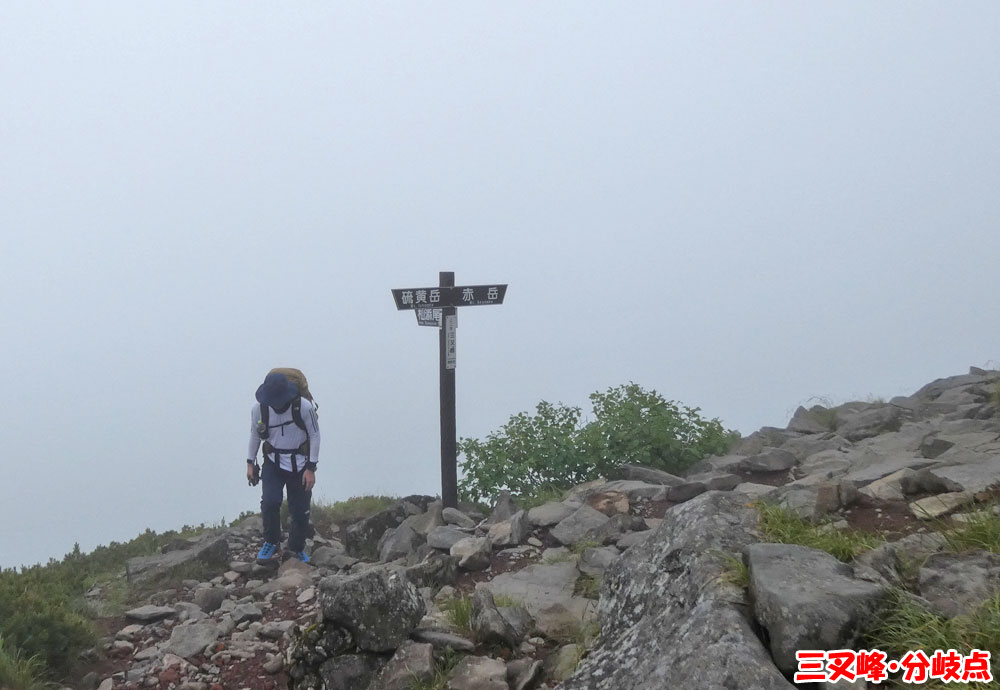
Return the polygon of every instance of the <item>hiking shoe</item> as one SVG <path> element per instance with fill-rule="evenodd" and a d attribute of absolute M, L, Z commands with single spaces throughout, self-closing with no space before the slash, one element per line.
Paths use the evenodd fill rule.
<path fill-rule="evenodd" d="M 303 563 L 310 563 L 310 557 L 303 551 L 299 552 L 293 552 L 293 556 Z"/>
<path fill-rule="evenodd" d="M 266 564 L 268 562 L 275 556 L 277 549 L 277 545 L 269 542 L 265 542 L 258 553 L 257 558 L 258 563 Z"/>

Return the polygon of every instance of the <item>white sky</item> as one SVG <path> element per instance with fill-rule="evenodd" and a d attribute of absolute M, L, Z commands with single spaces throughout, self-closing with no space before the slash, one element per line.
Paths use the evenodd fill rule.
<path fill-rule="evenodd" d="M 634 380 L 746 434 L 764 425 L 784 426 L 797 405 L 819 395 L 835 401 L 911 393 L 930 380 L 1000 361 L 1000 134 L 1000 3 L 906 2 L 363 3 L 1 3 L 0 16 L 0 348 L 3 357 L 6 498 L 0 502 L 0 567 L 36 562 L 141 533 L 227 519 L 259 505 L 243 477 L 252 393 L 273 365 L 303 368 L 320 405 L 323 442 L 316 498 L 327 502 L 367 493 L 439 492 L 437 333 L 395 309 L 389 289 L 437 284 L 438 271 L 455 271 L 458 284 L 509 283 L 505 305 L 461 310 L 458 337 L 458 434 L 480 438 L 544 399 L 589 408 L 587 394 Z"/>

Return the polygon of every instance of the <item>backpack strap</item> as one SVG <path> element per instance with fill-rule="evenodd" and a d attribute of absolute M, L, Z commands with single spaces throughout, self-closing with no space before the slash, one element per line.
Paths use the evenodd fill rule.
<path fill-rule="evenodd" d="M 257 422 L 257 433 L 260 438 L 265 441 L 269 438 L 270 433 L 269 426 L 269 406 L 263 404 L 259 404 L 260 416 Z"/>
<path fill-rule="evenodd" d="M 292 401 L 291 406 L 292 418 L 296 425 L 302 430 L 308 432 L 301 413 L 301 396 L 298 396 Z"/>

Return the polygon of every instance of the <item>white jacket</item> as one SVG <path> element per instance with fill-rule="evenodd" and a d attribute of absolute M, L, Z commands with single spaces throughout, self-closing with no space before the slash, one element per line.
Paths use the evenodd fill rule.
<path fill-rule="evenodd" d="M 317 465 L 320 446 L 320 432 L 315 408 L 308 399 L 302 397 L 300 409 L 302 419 L 306 427 L 305 431 L 299 428 L 293 420 L 291 405 L 283 412 L 278 412 L 270 407 L 268 423 L 270 434 L 267 440 L 276 450 L 279 460 L 280 468 L 292 472 L 291 453 L 309 438 L 309 459 L 297 458 L 298 471 L 302 469 L 306 461 Z M 260 419 L 260 403 L 255 403 L 252 409 L 248 460 L 255 460 L 262 441 L 257 430 L 257 424 Z M 288 453 L 277 452 L 287 449 Z"/>

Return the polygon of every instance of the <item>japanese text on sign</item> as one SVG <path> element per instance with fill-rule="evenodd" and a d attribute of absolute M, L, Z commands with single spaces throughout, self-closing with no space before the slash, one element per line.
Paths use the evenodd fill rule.
<path fill-rule="evenodd" d="M 507 288 L 506 284 L 489 285 L 392 289 L 394 299 L 398 310 L 432 307 L 437 308 L 502 304 Z"/>
<path fill-rule="evenodd" d="M 798 669 L 794 676 L 794 683 L 814 683 L 822 682 L 835 683 L 841 680 L 851 683 L 859 678 L 878 684 L 887 679 L 890 673 L 901 673 L 900 679 L 905 683 L 923 683 L 933 680 L 940 680 L 946 683 L 992 682 L 993 678 L 990 664 L 991 652 L 975 649 L 967 656 L 963 656 L 953 649 L 935 651 L 930 657 L 921 650 L 909 651 L 898 661 L 889 661 L 885 652 L 874 650 L 801 650 L 796 652 Z"/>

